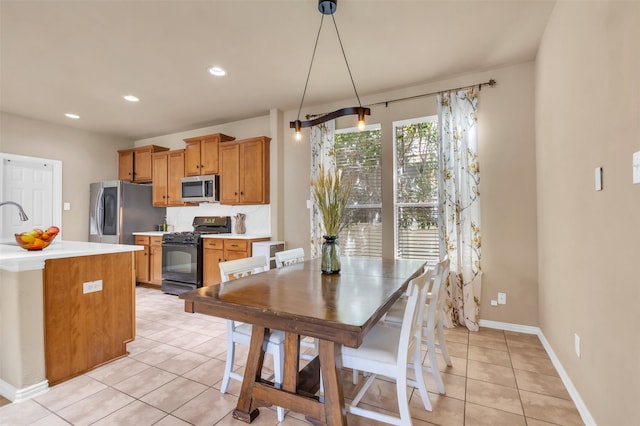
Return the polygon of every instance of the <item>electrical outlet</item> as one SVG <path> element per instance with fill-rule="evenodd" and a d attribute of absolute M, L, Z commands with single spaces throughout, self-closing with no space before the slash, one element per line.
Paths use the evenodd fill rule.
<path fill-rule="evenodd" d="M 497 306 L 498 304 L 498 302 L 496 300 L 492 299 L 490 303 L 491 303 L 491 306 Z"/>
<path fill-rule="evenodd" d="M 576 333 L 574 333 L 574 344 L 576 356 L 579 358 L 581 357 L 581 344 L 579 335 Z"/>
<path fill-rule="evenodd" d="M 506 304 L 506 293 L 498 293 L 498 297 L 497 302 L 499 304 Z"/>
<path fill-rule="evenodd" d="M 102 291 L 103 287 L 103 283 L 102 280 L 95 280 L 97 281 L 84 282 L 83 285 L 83 294 L 85 294 L 95 292 Z"/>

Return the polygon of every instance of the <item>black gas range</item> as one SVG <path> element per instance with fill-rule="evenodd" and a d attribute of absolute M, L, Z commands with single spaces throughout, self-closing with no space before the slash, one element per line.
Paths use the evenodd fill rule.
<path fill-rule="evenodd" d="M 203 247 L 202 236 L 208 234 L 222 234 L 231 232 L 231 218 L 227 216 L 208 216 L 204 217 L 195 217 L 193 221 L 193 231 L 167 233 L 163 235 L 162 250 L 162 292 L 177 295 L 203 286 Z"/>

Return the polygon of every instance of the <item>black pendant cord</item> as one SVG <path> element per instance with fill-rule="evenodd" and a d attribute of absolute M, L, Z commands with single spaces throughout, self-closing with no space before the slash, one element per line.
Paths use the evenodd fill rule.
<path fill-rule="evenodd" d="M 350 78 L 359 106 L 362 107 L 362 106 L 352 75 L 347 59 L 341 39 L 336 22 L 335 23 L 335 18 L 333 14 L 331 14 L 331 15 L 334 25 L 338 39 L 341 49 Z"/>
<path fill-rule="evenodd" d="M 303 93 L 299 108 L 297 117 L 296 122 L 299 122 L 300 116 L 301 111 L 305 97 L 312 68 L 321 31 L 323 23 L 324 15 L 322 13 L 320 24 L 316 38 L 313 51 L 309 69 L 305 84 Z"/>

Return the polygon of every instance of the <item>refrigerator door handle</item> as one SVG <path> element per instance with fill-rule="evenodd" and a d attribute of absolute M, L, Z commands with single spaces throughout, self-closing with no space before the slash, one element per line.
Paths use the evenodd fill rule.
<path fill-rule="evenodd" d="M 104 224 L 104 203 L 103 201 L 104 189 L 100 188 L 99 194 L 96 198 L 96 204 L 94 207 L 96 214 L 96 222 L 97 235 L 101 240 L 103 236 Z"/>

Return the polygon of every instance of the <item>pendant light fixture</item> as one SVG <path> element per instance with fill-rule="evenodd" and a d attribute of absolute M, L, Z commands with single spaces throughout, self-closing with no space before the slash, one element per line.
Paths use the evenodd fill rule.
<path fill-rule="evenodd" d="M 370 114 L 370 109 L 362 106 L 360 100 L 347 60 L 335 20 L 333 15 L 337 8 L 337 0 L 318 0 L 318 10 L 322 13 L 320 25 L 316 39 L 309 69 L 296 121 L 290 121 L 290 128 L 294 129 L 296 140 L 301 140 L 301 129 L 313 126 L 342 116 L 351 115 L 358 115 L 358 129 L 363 130 L 365 126 L 365 116 Z M 358 103 L 358 107 L 347 107 L 314 118 L 303 122 L 299 119 L 305 96 L 320 34 L 325 15 L 331 15 L 342 52 Z"/>

